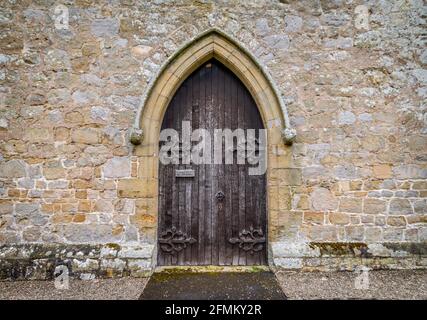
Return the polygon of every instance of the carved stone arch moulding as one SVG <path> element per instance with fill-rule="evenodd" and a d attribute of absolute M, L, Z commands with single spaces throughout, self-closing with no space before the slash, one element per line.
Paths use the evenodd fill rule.
<path fill-rule="evenodd" d="M 187 43 L 168 59 L 148 86 L 143 96 L 130 136 L 131 143 L 135 145 L 144 144 L 153 146 L 159 142 L 154 140 L 158 138 L 163 116 L 169 103 L 182 82 L 196 69 L 211 58 L 215 58 L 232 71 L 245 85 L 255 100 L 266 128 L 276 127 L 280 128 L 280 136 L 283 142 L 288 145 L 292 144 L 296 136 L 296 131 L 291 128 L 286 106 L 270 76 L 256 60 L 254 56 L 234 39 L 215 28 L 206 31 Z"/>
<path fill-rule="evenodd" d="M 131 136 L 131 141 L 135 145 L 133 153 L 137 158 L 137 178 L 127 179 L 118 183 L 119 194 L 138 199 L 139 204 L 152 220 L 149 225 L 144 221 L 135 220 L 135 225 L 141 228 L 141 234 L 143 239 L 151 243 L 156 243 L 159 193 L 158 187 L 159 147 L 159 138 L 164 116 L 170 101 L 184 80 L 199 67 L 212 58 L 216 59 L 237 76 L 250 92 L 257 106 L 267 133 L 267 184 L 266 188 L 267 196 L 267 232 L 264 237 L 268 244 L 269 250 L 273 248 L 275 243 L 281 240 L 282 234 L 291 234 L 294 227 L 285 221 L 291 221 L 291 214 L 288 207 L 288 202 L 282 200 L 291 198 L 289 185 L 300 185 L 300 169 L 293 166 L 292 153 L 287 145 L 291 144 L 295 136 L 295 132 L 289 125 L 289 121 L 285 106 L 268 75 L 256 61 L 254 57 L 234 40 L 217 29 L 212 29 L 203 33 L 182 48 L 169 58 L 147 89 L 142 101 Z"/>

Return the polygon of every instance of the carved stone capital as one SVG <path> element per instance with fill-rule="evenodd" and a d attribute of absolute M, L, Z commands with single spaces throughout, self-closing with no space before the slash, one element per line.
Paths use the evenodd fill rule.
<path fill-rule="evenodd" d="M 291 128 L 286 128 L 282 130 L 282 137 L 286 145 L 292 145 L 292 144 L 296 137 L 296 130 Z"/>
<path fill-rule="evenodd" d="M 138 128 L 132 128 L 130 132 L 130 134 L 129 138 L 131 143 L 135 145 L 138 145 L 142 143 L 144 136 L 143 130 Z"/>

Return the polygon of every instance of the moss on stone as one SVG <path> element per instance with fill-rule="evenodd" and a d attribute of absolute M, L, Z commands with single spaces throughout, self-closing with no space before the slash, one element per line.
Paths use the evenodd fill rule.
<path fill-rule="evenodd" d="M 209 265 L 207 266 L 189 266 L 165 267 L 161 267 L 156 270 L 156 274 L 182 274 L 191 272 L 192 273 L 209 273 L 216 274 L 219 272 L 247 272 L 251 273 L 256 272 L 264 272 L 269 270 L 269 267 L 260 265 L 254 266 L 219 266 Z"/>
<path fill-rule="evenodd" d="M 403 251 L 416 255 L 427 255 L 427 242 L 424 242 L 420 243 L 383 243 L 383 246 L 387 248 L 388 249 L 395 251 Z"/>
<path fill-rule="evenodd" d="M 321 255 L 338 256 L 342 256 L 349 255 L 367 257 L 368 255 L 368 247 L 366 243 L 358 242 L 351 242 L 347 243 L 343 242 L 312 242 L 308 245 L 313 249 L 319 249 Z"/>
<path fill-rule="evenodd" d="M 106 246 L 107 247 L 111 249 L 113 249 L 118 251 L 122 248 L 121 247 L 119 244 L 113 243 L 107 243 Z"/>

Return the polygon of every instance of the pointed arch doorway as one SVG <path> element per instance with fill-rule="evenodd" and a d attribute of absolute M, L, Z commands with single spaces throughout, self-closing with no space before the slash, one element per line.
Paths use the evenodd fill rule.
<path fill-rule="evenodd" d="M 184 45 L 163 64 L 157 75 L 147 87 L 142 97 L 135 121 L 129 137 L 131 142 L 135 145 L 134 154 L 137 159 L 137 178 L 118 183 L 119 194 L 137 198 L 141 211 L 135 218 L 135 225 L 140 231 L 140 241 L 155 245 L 152 266 L 160 264 L 157 260 L 159 248 L 158 230 L 159 226 L 159 139 L 164 117 L 170 103 L 183 82 L 197 69 L 213 58 L 221 63 L 238 78 L 251 95 L 259 112 L 263 126 L 267 131 L 267 145 L 268 153 L 266 178 L 268 182 L 266 186 L 266 223 L 268 231 L 266 238 L 268 246 L 268 263 L 273 264 L 275 243 L 281 241 L 283 237 L 293 237 L 294 226 L 290 225 L 287 229 L 283 229 L 285 222 L 294 219 L 290 211 L 288 199 L 292 197 L 290 185 L 298 185 L 300 177 L 299 169 L 292 168 L 292 154 L 289 147 L 295 137 L 295 130 L 291 129 L 286 107 L 271 78 L 251 54 L 236 40 L 225 34 L 220 30 L 214 28 L 204 32 Z"/>
<path fill-rule="evenodd" d="M 166 164 L 159 163 L 159 194 L 158 265 L 262 265 L 267 263 L 266 246 L 267 237 L 266 210 L 266 185 L 265 173 L 260 175 L 250 175 L 248 171 L 250 166 L 246 160 L 244 164 L 237 164 L 237 142 L 234 138 L 233 164 L 215 164 L 211 163 L 197 164 Z M 232 129 L 254 129 L 257 136 L 263 125 L 258 109 L 250 93 L 239 79 L 228 69 L 217 60 L 211 59 L 198 68 L 182 83 L 169 104 L 162 123 L 162 129 L 175 129 L 182 137 L 184 121 L 188 122 L 190 131 L 201 129 L 206 129 L 212 139 L 208 146 L 212 156 L 214 152 L 214 130 Z"/>

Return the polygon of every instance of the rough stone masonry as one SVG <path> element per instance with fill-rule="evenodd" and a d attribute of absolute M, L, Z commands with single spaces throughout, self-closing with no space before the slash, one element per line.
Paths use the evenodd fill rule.
<path fill-rule="evenodd" d="M 166 60 L 191 38 L 214 26 L 239 41 L 269 73 L 286 103 L 292 125 L 298 132 L 293 146 L 283 146 L 275 152 L 288 155 L 286 163 L 278 164 L 280 175 L 269 197 L 269 218 L 275 227 L 269 229 L 270 265 L 307 270 L 351 270 L 362 264 L 372 268 L 425 268 L 427 264 L 427 71 L 426 28 L 427 8 L 422 0 L 365 1 L 357 0 L 208 1 L 66 0 L 2 0 L 0 11 L 0 278 L 52 278 L 56 265 L 67 264 L 72 276 L 88 279 L 98 276 L 146 275 L 155 264 L 157 213 L 156 184 L 142 183 L 139 178 L 151 175 L 141 164 L 141 155 L 129 141 L 129 134 L 145 89 Z"/>

